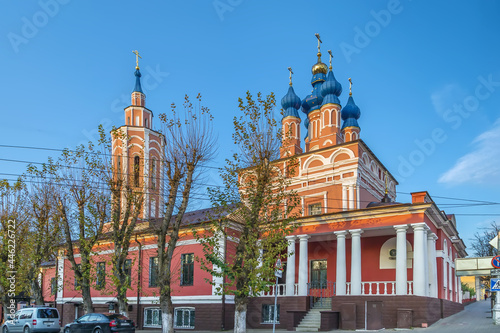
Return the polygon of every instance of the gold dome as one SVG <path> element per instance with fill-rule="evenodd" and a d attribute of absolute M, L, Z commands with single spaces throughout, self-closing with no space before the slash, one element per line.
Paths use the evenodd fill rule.
<path fill-rule="evenodd" d="M 322 63 L 321 58 L 321 52 L 318 52 L 317 57 L 318 57 L 318 61 L 317 62 L 312 68 L 312 74 L 314 75 L 320 73 L 327 74 L 327 72 L 328 68 L 326 64 Z M 319 46 L 318 47 L 319 49 Z"/>
<path fill-rule="evenodd" d="M 321 62 L 319 62 L 314 65 L 313 64 L 312 70 L 312 74 L 314 75 L 320 73 L 326 74 L 328 69 L 327 65 Z"/>

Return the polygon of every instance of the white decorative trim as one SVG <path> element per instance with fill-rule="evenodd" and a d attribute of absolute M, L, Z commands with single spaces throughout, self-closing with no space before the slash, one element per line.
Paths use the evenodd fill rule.
<path fill-rule="evenodd" d="M 205 296 L 172 296 L 172 304 L 220 304 L 222 301 L 222 296 L 212 296 L 209 295 Z M 140 298 L 139 303 L 145 305 L 153 304 L 159 306 L 159 296 L 145 296 Z M 116 301 L 116 297 L 92 297 L 93 304 L 104 304 L 110 301 Z M 80 297 L 67 297 L 65 298 L 58 299 L 58 303 L 73 302 L 81 302 L 84 300 Z M 234 295 L 225 295 L 225 304 L 234 304 Z M 128 302 L 130 304 L 136 304 L 136 297 L 131 297 Z"/>

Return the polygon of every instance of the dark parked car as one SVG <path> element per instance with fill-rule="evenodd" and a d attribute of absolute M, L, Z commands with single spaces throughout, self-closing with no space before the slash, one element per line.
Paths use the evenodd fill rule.
<path fill-rule="evenodd" d="M 89 313 L 77 319 L 73 322 L 66 325 L 64 329 L 64 333 L 113 333 L 117 332 L 122 333 L 135 333 L 135 326 L 134 322 L 125 316 L 117 313 Z"/>

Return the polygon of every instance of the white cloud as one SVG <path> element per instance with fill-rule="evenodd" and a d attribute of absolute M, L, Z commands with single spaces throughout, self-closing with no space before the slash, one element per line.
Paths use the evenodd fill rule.
<path fill-rule="evenodd" d="M 475 150 L 459 158 L 455 165 L 441 176 L 438 181 L 442 183 L 458 184 L 465 183 L 484 183 L 495 184 L 500 183 L 500 117 L 494 124 L 492 129 L 485 132 L 480 135 L 473 140 Z"/>

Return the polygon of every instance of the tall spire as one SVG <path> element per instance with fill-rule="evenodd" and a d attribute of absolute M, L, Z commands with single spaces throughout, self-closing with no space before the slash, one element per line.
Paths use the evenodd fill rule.
<path fill-rule="evenodd" d="M 143 59 L 142 58 L 137 50 L 133 51 L 133 52 L 136 56 L 136 68 L 135 66 L 136 72 L 135 70 L 136 81 L 134 89 L 134 92 L 138 92 L 143 94 L 143 93 L 140 80 L 141 76 L 139 65 L 139 58 Z"/>

